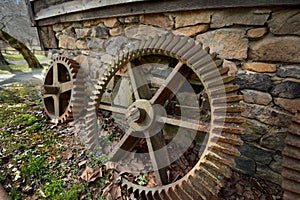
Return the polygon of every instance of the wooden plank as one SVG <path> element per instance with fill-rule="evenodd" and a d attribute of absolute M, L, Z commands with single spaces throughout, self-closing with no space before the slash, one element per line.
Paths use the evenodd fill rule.
<path fill-rule="evenodd" d="M 52 26 L 43 26 L 45 27 L 40 27 L 38 30 L 39 42 L 40 40 L 42 50 L 45 50 L 54 48 L 58 48 L 58 43 L 56 39 L 54 31 Z"/>
<path fill-rule="evenodd" d="M 144 14 L 159 13 L 164 12 L 185 11 L 189 11 L 202 9 L 223 8 L 245 7 L 272 6 L 278 6 L 287 5 L 300 6 L 299 0 L 251 0 L 247 1 L 235 0 L 229 1 L 231 2 L 220 0 L 209 1 L 203 0 L 166 0 L 164 1 L 149 1 L 129 3 L 117 5 L 105 6 L 104 7 L 99 4 L 97 8 L 87 10 L 86 7 L 79 12 L 72 12 L 67 14 L 54 16 L 50 18 L 51 15 L 47 18 L 40 13 L 36 16 L 40 16 L 40 18 L 35 18 L 37 22 L 38 26 L 43 26 L 57 23 L 62 22 L 69 22 L 87 20 L 95 19 L 100 18 L 117 17 L 133 15 Z M 44 17 L 42 20 L 42 16 Z"/>
<path fill-rule="evenodd" d="M 56 0 L 54 1 L 58 1 L 58 2 L 47 7 L 40 10 L 36 13 L 35 19 L 38 20 L 67 14 L 77 12 L 79 12 L 96 8 L 122 4 L 127 3 L 129 2 L 128 0 L 101 0 L 103 1 L 95 0 L 91 0 L 87 1 L 85 0 L 81 0 L 62 2 L 65 0 Z M 130 2 L 135 2 L 146 1 L 148 0 L 133 0 L 135 1 L 131 1 Z"/>

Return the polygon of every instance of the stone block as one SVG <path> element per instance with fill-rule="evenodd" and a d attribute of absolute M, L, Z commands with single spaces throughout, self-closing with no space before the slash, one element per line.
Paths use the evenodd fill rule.
<path fill-rule="evenodd" d="M 298 82 L 288 81 L 286 81 L 274 86 L 271 91 L 271 94 L 276 97 L 280 97 L 287 98 L 291 99 L 300 98 L 300 83 Z"/>
<path fill-rule="evenodd" d="M 59 41 L 59 48 L 68 49 L 76 49 L 76 39 L 73 37 L 66 35 L 61 35 Z"/>
<path fill-rule="evenodd" d="M 253 28 L 248 30 L 247 33 L 248 38 L 259 38 L 263 36 L 267 33 L 267 28 L 263 27 L 261 28 Z"/>
<path fill-rule="evenodd" d="M 268 93 L 255 90 L 242 90 L 241 92 L 243 93 L 244 99 L 244 100 L 246 103 L 250 103 L 264 105 L 268 105 L 272 100 L 272 96 Z"/>
<path fill-rule="evenodd" d="M 83 26 L 86 27 L 90 27 L 98 25 L 98 24 L 102 23 L 102 19 L 95 19 L 91 20 L 87 20 L 83 22 Z"/>
<path fill-rule="evenodd" d="M 120 24 L 117 18 L 104 18 L 106 19 L 102 19 L 102 21 L 106 27 L 113 28 L 117 27 L 119 24 L 120 26 Z"/>
<path fill-rule="evenodd" d="M 164 29 L 160 28 L 146 25 L 138 25 L 134 26 L 130 26 L 126 28 L 125 29 L 125 36 L 129 38 L 140 39 L 142 38 L 153 37 L 157 35 L 162 35 L 167 33 L 169 32 Z"/>
<path fill-rule="evenodd" d="M 227 67 L 229 68 L 228 73 L 229 76 L 231 76 L 235 77 L 238 71 L 236 64 L 234 62 L 224 59 L 222 66 L 222 67 L 226 68 Z"/>
<path fill-rule="evenodd" d="M 285 35 L 287 34 L 292 35 L 290 34 L 296 35 L 300 35 L 300 10 L 298 9 L 289 9 L 287 10 L 282 10 L 276 11 L 272 13 L 272 18 L 269 22 L 270 31 L 274 34 L 281 35 Z"/>
<path fill-rule="evenodd" d="M 105 40 L 104 39 L 94 38 L 87 38 L 87 45 L 88 49 L 92 49 L 94 50 L 96 49 L 100 51 L 104 51 L 104 44 Z"/>
<path fill-rule="evenodd" d="M 174 33 L 174 34 L 183 35 L 190 37 L 192 37 L 198 34 L 206 32 L 208 29 L 209 31 L 209 25 L 207 24 L 201 24 L 203 25 L 198 25 L 187 27 L 180 28 L 175 30 Z"/>
<path fill-rule="evenodd" d="M 235 168 L 242 171 L 242 172 L 247 174 L 250 175 L 254 175 L 256 170 L 256 166 L 255 161 L 246 157 L 242 156 L 240 157 L 236 157 L 235 160 L 236 165 Z"/>
<path fill-rule="evenodd" d="M 74 28 L 70 26 L 71 27 L 68 27 L 62 30 L 62 33 L 65 35 L 73 37 L 76 37 L 75 30 L 75 28 Z"/>
<path fill-rule="evenodd" d="M 120 27 L 116 28 L 114 28 L 109 30 L 109 34 L 112 36 L 118 36 L 122 34 L 123 33 L 123 29 Z"/>
<path fill-rule="evenodd" d="M 213 13 L 212 18 L 211 27 L 213 28 L 217 28 L 234 25 L 236 24 L 241 25 L 264 25 L 269 17 L 271 12 L 271 10 L 262 10 L 254 9 L 240 8 L 237 8 L 233 9 L 227 9 L 219 11 Z"/>
<path fill-rule="evenodd" d="M 83 38 L 91 36 L 91 29 L 89 28 L 77 28 L 75 29 L 76 37 L 80 39 Z"/>
<path fill-rule="evenodd" d="M 251 144 L 243 143 L 245 144 L 239 147 L 238 148 L 241 154 L 246 157 L 254 160 L 259 163 L 266 165 L 270 164 L 272 160 L 272 152 L 268 150 L 262 148 Z"/>
<path fill-rule="evenodd" d="M 144 24 L 156 26 L 161 27 L 167 29 L 172 29 L 174 27 L 174 23 L 172 18 L 163 14 L 146 14 L 148 15 L 144 15 L 143 22 Z"/>
<path fill-rule="evenodd" d="M 124 24 L 139 23 L 139 21 L 140 21 L 138 16 L 130 16 L 126 17 L 122 17 L 118 18 L 119 22 L 123 23 Z"/>
<path fill-rule="evenodd" d="M 276 151 L 282 151 L 284 146 L 284 140 L 286 136 L 286 132 L 275 132 L 265 135 L 261 138 L 260 145 L 263 147 Z"/>
<path fill-rule="evenodd" d="M 276 64 L 272 64 L 259 62 L 253 62 L 251 63 L 243 63 L 242 65 L 242 69 L 247 70 L 253 71 L 256 72 L 276 72 Z"/>
<path fill-rule="evenodd" d="M 270 77 L 271 76 L 269 76 L 265 74 L 254 74 L 238 73 L 234 81 L 234 83 L 239 85 L 240 87 L 240 89 L 252 89 L 262 91 L 266 91 L 264 92 L 270 91 L 273 86 L 273 83 Z"/>
<path fill-rule="evenodd" d="M 88 43 L 84 40 L 78 40 L 77 39 L 76 44 L 77 49 L 84 50 L 88 49 L 87 44 Z"/>
<path fill-rule="evenodd" d="M 276 75 L 283 78 L 289 77 L 294 78 L 300 79 L 300 65 L 282 65 L 284 66 L 280 66 L 277 70 Z"/>
<path fill-rule="evenodd" d="M 189 26 L 193 25 L 206 23 L 207 24 L 211 22 L 211 16 L 213 12 L 214 11 L 206 10 L 199 10 L 201 11 L 185 12 L 175 13 L 175 27 L 177 28 L 182 27 Z"/>
<path fill-rule="evenodd" d="M 277 98 L 275 98 L 274 101 L 275 104 L 284 109 L 293 113 L 296 113 L 300 108 L 300 98 L 296 99 Z"/>
<path fill-rule="evenodd" d="M 197 41 L 202 43 L 204 48 L 209 47 L 210 49 L 210 53 L 215 52 L 222 58 L 231 59 L 243 59 L 247 58 L 248 44 L 248 40 L 245 35 L 246 33 L 244 29 L 230 28 L 225 28 L 227 29 L 222 29 L 211 31 L 198 35 L 196 38 Z"/>
<path fill-rule="evenodd" d="M 112 37 L 108 39 L 105 43 L 106 53 L 113 55 L 114 55 L 114 56 L 119 54 L 121 49 L 125 47 L 126 44 L 130 42 L 128 38 L 123 36 L 118 36 L 116 37 Z"/>
<path fill-rule="evenodd" d="M 283 127 L 287 127 L 290 125 L 292 117 L 293 117 L 291 114 L 277 110 L 273 108 L 260 105 L 251 104 L 243 103 L 242 101 L 241 105 L 245 107 L 245 111 L 241 115 L 247 118 L 254 119 L 255 119 L 263 123 L 274 126 Z"/>
<path fill-rule="evenodd" d="M 92 37 L 96 37 L 102 39 L 107 39 L 109 36 L 108 32 L 108 28 L 103 25 L 104 24 L 99 24 L 99 25 L 93 28 L 92 27 L 91 35 Z"/>
<path fill-rule="evenodd" d="M 53 27 L 53 31 L 58 32 L 62 31 L 65 27 L 64 24 L 54 24 Z"/>
<path fill-rule="evenodd" d="M 270 181 L 279 185 L 281 184 L 282 180 L 281 174 L 279 173 L 274 172 L 274 171 L 267 166 L 265 165 L 258 164 L 257 167 L 257 172 L 256 172 L 259 177 L 266 179 Z"/>
<path fill-rule="evenodd" d="M 274 156 L 273 154 L 273 161 L 269 164 L 271 165 L 269 165 L 271 169 L 278 173 L 281 173 L 282 169 L 282 155 L 280 154 L 277 155 L 276 153 Z"/>
<path fill-rule="evenodd" d="M 256 120 L 251 119 L 247 119 L 247 122 L 242 125 L 242 126 L 244 129 L 244 133 L 241 137 L 243 141 L 252 142 L 260 141 L 259 140 L 260 138 L 268 132 L 268 127 L 267 125 L 260 122 Z"/>
<path fill-rule="evenodd" d="M 268 61 L 292 63 L 299 63 L 300 61 L 300 37 L 292 36 L 285 36 L 281 37 L 266 37 L 261 40 L 257 41 L 250 42 L 248 57 L 253 60 L 256 61 Z"/>
<path fill-rule="evenodd" d="M 76 60 L 80 65 L 80 69 L 79 73 L 85 72 L 87 75 L 89 72 L 89 66 L 88 59 L 89 57 L 84 55 L 80 55 L 74 58 L 75 62 Z"/>

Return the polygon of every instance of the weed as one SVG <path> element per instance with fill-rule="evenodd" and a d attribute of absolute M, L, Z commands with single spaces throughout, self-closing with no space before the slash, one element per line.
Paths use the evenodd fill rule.
<path fill-rule="evenodd" d="M 64 146 L 60 146 L 58 149 L 61 151 L 66 151 L 67 149 L 68 148 Z"/>
<path fill-rule="evenodd" d="M 32 176 L 39 176 L 44 172 L 46 165 L 46 155 L 43 155 L 39 156 L 34 156 L 30 157 L 28 163 L 25 163 L 21 170 L 21 174 L 25 175 L 27 177 L 34 175 Z"/>
<path fill-rule="evenodd" d="M 146 185 L 148 181 L 147 180 L 147 176 L 144 174 L 140 175 L 139 175 L 137 179 L 138 184 L 142 186 Z"/>
<path fill-rule="evenodd" d="M 65 182 L 62 180 L 58 180 L 55 178 L 54 177 L 51 181 L 51 183 L 46 184 L 46 186 L 44 188 L 44 194 L 45 194 L 47 198 L 50 198 L 51 196 L 51 199 L 56 200 L 62 199 L 63 195 L 64 188 L 65 186 Z"/>
<path fill-rule="evenodd" d="M 12 189 L 9 194 L 12 199 L 13 200 L 21 200 L 22 199 L 21 196 L 20 192 L 18 190 L 14 189 Z"/>

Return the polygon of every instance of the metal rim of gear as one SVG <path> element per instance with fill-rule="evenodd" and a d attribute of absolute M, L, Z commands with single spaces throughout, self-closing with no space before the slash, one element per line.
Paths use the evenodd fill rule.
<path fill-rule="evenodd" d="M 59 56 L 53 60 L 49 67 L 46 71 L 44 76 L 42 100 L 45 113 L 50 118 L 52 123 L 62 123 L 73 120 L 72 109 L 73 89 L 74 85 L 73 85 L 77 75 L 77 73 L 80 67 L 78 63 L 71 59 L 61 56 Z"/>
<path fill-rule="evenodd" d="M 230 178 L 232 169 L 234 165 L 234 158 L 240 154 L 236 147 L 242 144 L 240 137 L 244 130 L 239 126 L 246 121 L 239 115 L 244 109 L 238 104 L 242 100 L 242 96 L 237 94 L 239 86 L 233 84 L 233 77 L 227 75 L 228 68 L 217 67 L 212 63 L 211 56 L 203 50 L 201 44 L 197 43 L 192 39 L 184 36 L 178 36 L 171 34 L 144 39 L 138 42 L 127 49 L 123 50 L 119 56 L 109 65 L 101 67 L 107 68 L 95 87 L 94 96 L 89 103 L 87 108 L 86 133 L 85 137 L 87 148 L 91 150 L 99 148 L 99 143 L 98 134 L 95 134 L 94 130 L 97 125 L 97 117 L 95 117 L 95 111 L 97 112 L 103 92 L 109 81 L 120 68 L 130 61 L 145 55 L 163 55 L 178 59 L 195 72 L 199 77 L 208 93 L 209 97 L 212 114 L 209 133 L 209 140 L 201 157 L 195 166 L 182 178 L 170 184 L 150 188 L 138 185 L 122 179 L 122 185 L 133 192 L 138 194 L 141 199 L 191 199 L 209 199 L 209 197 L 217 195 L 218 191 L 222 186 L 225 178 Z"/>

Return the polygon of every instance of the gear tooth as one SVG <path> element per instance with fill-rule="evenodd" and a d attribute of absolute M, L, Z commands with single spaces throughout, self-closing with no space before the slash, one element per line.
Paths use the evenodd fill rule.
<path fill-rule="evenodd" d="M 211 54 L 210 52 L 211 59 L 215 60 L 217 56 L 217 53 L 216 52 L 212 52 Z"/>
<path fill-rule="evenodd" d="M 182 186 L 185 191 L 194 199 L 200 199 L 198 198 L 205 200 L 207 199 L 205 193 L 200 190 L 199 190 L 196 188 L 194 186 L 191 182 L 192 181 L 183 181 Z"/>
<path fill-rule="evenodd" d="M 177 184 L 176 189 L 178 191 L 179 197 L 180 195 L 182 199 L 192 200 L 197 199 L 198 199 L 199 195 L 197 191 L 193 189 L 192 185 L 187 184 L 185 180 L 183 181 L 182 182 L 180 186 L 178 185 Z"/>
<path fill-rule="evenodd" d="M 205 47 L 204 50 L 208 53 L 210 53 L 210 47 Z"/>
<path fill-rule="evenodd" d="M 216 195 L 217 194 L 216 189 L 222 183 L 215 182 L 210 179 L 207 175 L 202 172 L 203 173 L 198 172 L 202 175 L 195 174 L 195 175 L 190 177 L 190 182 L 197 191 L 199 192 L 202 199 L 206 199 L 206 196 L 208 196 L 208 194 Z"/>
<path fill-rule="evenodd" d="M 178 196 L 176 192 L 174 192 L 173 188 L 169 188 L 167 194 L 168 192 L 168 194 L 171 198 L 173 200 L 178 200 L 176 199 L 180 200 L 182 198 Z"/>
<path fill-rule="evenodd" d="M 162 200 L 172 200 L 166 192 L 165 190 L 160 190 L 162 191 L 158 192 L 159 195 Z"/>
<path fill-rule="evenodd" d="M 184 48 L 192 48 L 190 47 L 186 44 L 190 44 L 188 43 L 189 39 L 188 37 L 179 37 L 179 40 L 171 50 L 170 48 L 170 52 L 173 54 L 177 55 L 178 59 L 180 56 L 179 57 L 178 53 L 180 50 L 182 51 L 187 49 Z"/>
<path fill-rule="evenodd" d="M 221 152 L 219 152 L 211 151 L 210 153 L 209 151 L 208 157 L 207 155 L 208 160 L 213 161 L 211 162 L 216 161 L 231 168 L 232 168 L 236 165 L 235 164 L 234 156 L 228 155 Z"/>

